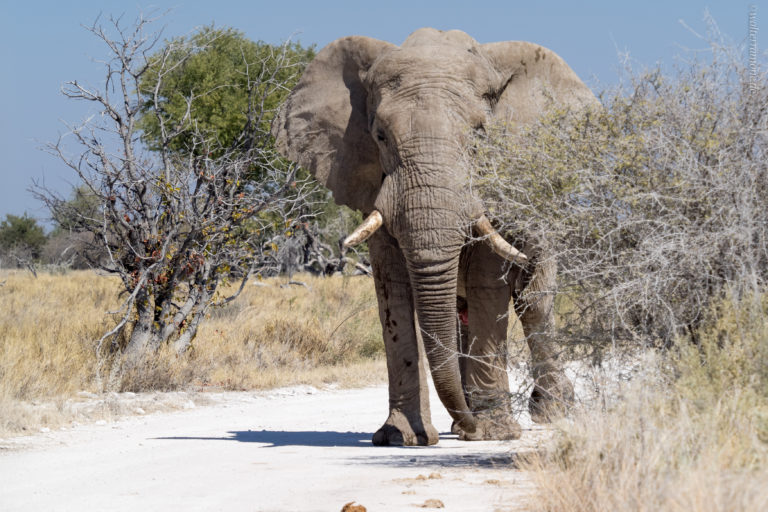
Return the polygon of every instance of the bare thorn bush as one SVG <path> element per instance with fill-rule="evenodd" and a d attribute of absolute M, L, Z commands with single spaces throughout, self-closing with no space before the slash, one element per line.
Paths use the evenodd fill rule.
<path fill-rule="evenodd" d="M 768 130 L 768 81 L 763 73 L 756 89 L 750 87 L 749 72 L 733 49 L 712 43 L 709 61 L 699 57 L 679 65 L 672 77 L 657 69 L 628 75 L 624 86 L 601 94 L 602 109 L 573 113 L 553 108 L 537 124 L 521 131 L 512 126 L 497 126 L 478 138 L 467 161 L 472 167 L 473 183 L 501 229 L 513 238 L 536 239 L 558 263 L 560 301 L 570 306 L 560 314 L 561 338 L 595 349 L 625 343 L 646 346 L 667 346 L 682 334 L 694 336 L 707 306 L 730 290 L 737 298 L 760 291 L 768 280 Z"/>
<path fill-rule="evenodd" d="M 560 422 L 554 445 L 544 454 L 531 457 L 523 466 L 533 471 L 539 491 L 529 505 L 532 510 L 560 511 L 643 510 L 757 510 L 768 501 L 768 371 L 767 309 L 768 261 L 768 80 L 764 70 L 755 81 L 738 50 L 724 44 L 711 24 L 709 52 L 681 60 L 671 74 L 655 69 L 638 73 L 628 69 L 621 86 L 601 94 L 601 108 L 576 113 L 553 108 L 531 127 L 495 126 L 477 137 L 467 159 L 475 187 L 501 231 L 514 240 L 534 240 L 558 266 L 558 337 L 578 355 L 589 355 L 592 366 L 578 363 L 577 385 L 584 387 L 584 376 L 594 375 L 590 398 L 581 402 L 570 419 Z M 639 363 L 640 373 L 620 370 Z M 609 376 L 608 366 L 620 369 Z"/>
<path fill-rule="evenodd" d="M 240 129 L 224 142 L 217 132 L 201 128 L 194 102 L 213 91 L 194 89 L 183 97 L 188 109 L 181 117 L 169 115 L 170 101 L 178 102 L 180 92 L 164 87 L 180 66 L 214 41 L 173 39 L 159 49 L 160 34 L 148 31 L 152 20 L 141 17 L 133 24 L 126 24 L 120 17 L 88 28 L 108 49 L 103 85 L 95 88 L 77 81 L 68 82 L 63 89 L 64 96 L 90 104 L 97 112 L 47 148 L 71 168 L 80 180 L 80 186 L 96 203 L 82 209 L 42 186 L 35 188 L 56 219 L 66 223 L 71 230 L 94 233 L 104 255 L 93 265 L 120 278 L 124 300 L 114 312 L 117 324 L 99 340 L 132 357 L 157 350 L 163 345 L 172 342 L 177 353 L 188 349 L 209 309 L 229 303 L 241 292 L 247 280 L 256 274 L 272 275 L 276 270 L 277 243 L 288 229 L 311 213 L 310 197 L 315 185 L 298 177 L 296 167 L 285 162 L 273 150 L 268 128 L 275 96 L 288 91 L 288 85 L 302 69 L 289 43 L 258 54 L 255 61 L 245 62 L 240 86 L 248 88 Z M 233 288 L 221 288 L 232 279 L 240 284 Z"/>

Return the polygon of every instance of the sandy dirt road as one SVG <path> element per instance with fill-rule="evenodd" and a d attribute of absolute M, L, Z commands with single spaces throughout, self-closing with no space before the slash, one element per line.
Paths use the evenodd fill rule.
<path fill-rule="evenodd" d="M 533 487 L 525 474 L 511 467 L 515 454 L 535 448 L 547 434 L 523 418 L 523 439 L 512 442 L 461 442 L 446 433 L 434 447 L 372 447 L 370 437 L 385 418 L 387 399 L 386 386 L 352 390 L 317 390 L 308 386 L 265 392 L 205 393 L 206 405 L 171 413 L 158 413 L 97 425 L 84 425 L 0 443 L 0 510 L 7 512 L 20 510 L 79 511 L 97 510 L 166 511 L 339 511 L 346 502 L 356 501 L 371 511 L 417 510 L 438 500 L 447 511 L 490 511 L 525 510 L 524 501 Z M 443 433 L 450 431 L 450 418 L 432 393 L 433 424 Z"/>

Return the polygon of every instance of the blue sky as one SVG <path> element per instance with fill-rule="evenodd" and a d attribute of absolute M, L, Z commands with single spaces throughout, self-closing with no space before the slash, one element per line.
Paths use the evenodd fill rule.
<path fill-rule="evenodd" d="M 401 1 L 375 2 L 359 1 L 251 0 L 246 2 L 185 0 L 157 1 L 153 3 L 81 0 L 75 2 L 0 0 L 0 155 L 0 220 L 8 213 L 29 215 L 45 220 L 47 213 L 27 190 L 33 179 L 44 179 L 48 186 L 66 192 L 74 181 L 74 173 L 39 148 L 67 130 L 61 121 L 75 123 L 87 116 L 86 105 L 63 98 L 59 92 L 61 84 L 69 79 L 99 85 L 103 70 L 92 60 L 106 56 L 105 49 L 80 24 L 90 25 L 98 14 L 123 14 L 131 20 L 141 11 L 173 9 L 161 22 L 166 37 L 186 34 L 203 25 L 232 26 L 254 39 L 276 44 L 292 36 L 305 44 L 315 43 L 320 47 L 339 37 L 358 34 L 399 43 L 412 31 L 422 26 L 464 30 L 482 43 L 505 40 L 528 40 L 547 46 L 562 56 L 596 92 L 617 82 L 619 63 L 618 52 L 628 52 L 637 65 L 670 64 L 682 48 L 704 49 L 705 44 L 680 23 L 680 19 L 697 32 L 704 33 L 703 13 L 707 8 L 720 27 L 736 44 L 746 41 L 749 4 L 757 6 L 758 42 L 762 56 L 768 46 L 768 2 L 672 0 L 575 2 L 571 1 L 534 2 L 500 1 Z"/>

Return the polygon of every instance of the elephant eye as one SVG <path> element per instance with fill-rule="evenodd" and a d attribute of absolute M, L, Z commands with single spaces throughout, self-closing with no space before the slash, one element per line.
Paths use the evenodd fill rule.
<path fill-rule="evenodd" d="M 377 140 L 385 144 L 386 144 L 387 140 L 386 134 L 381 130 L 379 130 L 381 129 L 377 130 L 376 135 Z"/>

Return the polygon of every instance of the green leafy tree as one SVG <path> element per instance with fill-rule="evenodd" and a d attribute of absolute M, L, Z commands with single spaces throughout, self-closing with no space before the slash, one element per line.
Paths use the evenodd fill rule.
<path fill-rule="evenodd" d="M 222 148 L 251 144 L 253 134 L 268 134 L 274 112 L 297 81 L 301 71 L 314 56 L 314 47 L 303 48 L 299 43 L 278 47 L 262 42 L 251 41 L 241 32 L 232 28 L 217 28 L 211 25 L 190 36 L 173 39 L 150 58 L 150 65 L 140 82 L 140 92 L 145 100 L 139 123 L 143 140 L 150 148 L 158 150 L 167 138 L 161 131 L 170 129 L 178 131 L 179 135 L 172 138 L 170 150 L 183 154 L 200 152 L 200 146 L 193 143 L 201 132 L 211 138 Z M 266 83 L 284 84 L 264 95 Z"/>
<path fill-rule="evenodd" d="M 81 185 L 74 188 L 71 194 L 70 199 L 61 204 L 54 217 L 55 226 L 50 236 L 57 236 L 61 233 L 66 232 L 92 232 L 96 231 L 101 223 L 101 204 L 98 196 L 85 185 Z"/>
<path fill-rule="evenodd" d="M 171 40 L 149 60 L 151 64 L 140 83 L 140 89 L 145 101 L 139 120 L 143 142 L 154 151 L 166 149 L 180 156 L 200 157 L 202 148 L 199 143 L 201 134 L 215 142 L 219 152 L 208 156 L 218 157 L 222 151 L 232 149 L 245 151 L 258 139 L 257 144 L 272 148 L 269 128 L 276 110 L 296 84 L 303 70 L 315 55 L 314 46 L 304 48 L 298 43 L 278 47 L 247 39 L 243 33 L 232 28 L 217 28 L 211 25 L 190 36 Z M 340 271 L 345 265 L 338 241 L 361 221 L 361 217 L 347 208 L 335 205 L 329 193 L 319 186 L 306 202 L 304 214 L 313 216 L 315 222 L 283 225 L 283 234 L 276 244 L 282 249 L 275 252 L 275 266 L 283 271 L 304 270 L 321 273 Z M 277 165 L 287 167 L 288 162 L 255 160 L 248 174 L 248 179 L 257 187 L 268 186 L 263 171 Z M 307 170 L 297 169 L 297 178 L 301 181 L 312 180 Z M 280 83 L 281 87 L 266 91 L 267 84 Z M 169 138 L 166 133 L 170 130 L 179 134 Z M 162 148 L 164 139 L 171 146 Z M 274 158 L 272 152 L 262 154 Z"/>
<path fill-rule="evenodd" d="M 33 259 L 38 259 L 40 255 L 42 248 L 45 244 L 46 238 L 42 227 L 38 225 L 36 220 L 24 214 L 23 216 L 18 216 L 7 213 L 5 221 L 0 222 L 0 249 L 10 252 L 21 252 L 28 255 Z"/>

